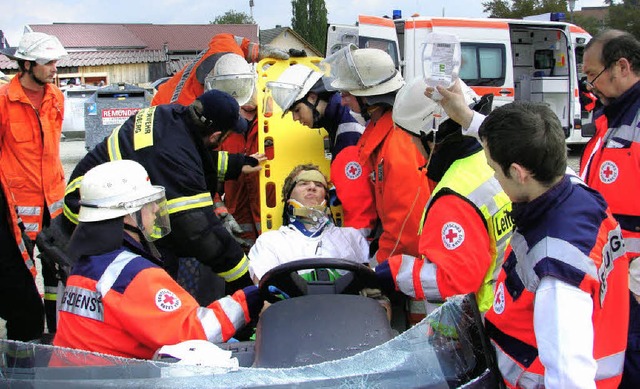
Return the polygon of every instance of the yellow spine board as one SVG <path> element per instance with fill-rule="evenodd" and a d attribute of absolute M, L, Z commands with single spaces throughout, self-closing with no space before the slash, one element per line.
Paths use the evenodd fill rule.
<path fill-rule="evenodd" d="M 274 102 L 266 88 L 266 82 L 275 81 L 286 68 L 296 63 L 306 65 L 316 69 L 322 58 L 318 57 L 303 57 L 286 60 L 266 59 L 259 62 L 257 67 L 258 79 L 257 85 L 258 133 L 259 151 L 265 153 L 265 142 L 273 143 L 273 157 L 264 164 L 260 176 L 261 227 L 263 232 L 278 229 L 282 223 L 283 204 L 282 197 L 282 185 L 285 179 L 294 167 L 300 164 L 311 163 L 318 165 L 323 173 L 330 179 L 330 155 L 325 150 L 325 140 L 328 145 L 328 135 L 324 128 L 312 129 L 293 120 L 291 113 L 282 117 L 282 109 Z M 337 225 L 342 225 L 342 212 L 341 207 L 332 207 L 332 212 Z M 266 193 L 269 186 L 275 187 L 275 204 L 267 204 Z"/>

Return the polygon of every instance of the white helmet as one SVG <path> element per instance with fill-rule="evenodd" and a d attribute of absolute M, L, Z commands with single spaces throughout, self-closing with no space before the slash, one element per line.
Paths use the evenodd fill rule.
<path fill-rule="evenodd" d="M 215 89 L 226 92 L 235 98 L 241 106 L 248 103 L 255 91 L 256 73 L 252 66 L 240 55 L 233 53 L 225 53 L 217 59 L 213 68 L 205 77 L 204 86 L 205 91 Z"/>
<path fill-rule="evenodd" d="M 331 55 L 320 63 L 324 69 L 326 81 L 331 88 L 348 92 L 355 96 L 373 96 L 386 94 L 398 90 L 404 85 L 404 81 L 400 73 L 395 67 L 393 60 L 389 54 L 382 50 L 370 48 L 358 49 L 355 45 L 351 44 Z"/>
<path fill-rule="evenodd" d="M 15 52 L 13 48 L 5 49 L 2 53 L 12 59 L 19 60 L 34 61 L 42 65 L 54 60 L 58 60 L 68 54 L 58 39 L 54 36 L 38 32 L 28 32 L 23 35 Z"/>
<path fill-rule="evenodd" d="M 177 344 L 171 345 L 164 345 L 155 352 L 152 359 L 160 361 L 177 359 L 176 365 L 189 365 L 213 367 L 238 369 L 239 364 L 237 358 L 233 357 L 231 351 L 225 350 L 208 341 L 196 339 L 197 340 L 187 340 Z"/>
<path fill-rule="evenodd" d="M 439 124 L 445 121 L 448 117 L 440 105 L 433 100 L 425 96 L 424 92 L 427 86 L 422 77 L 417 77 L 403 86 L 397 94 L 393 108 L 392 115 L 393 121 L 399 126 L 417 136 L 423 135 L 427 135 L 433 131 L 437 122 Z M 468 106 L 480 97 L 476 93 L 461 80 L 459 80 L 462 91 Z M 434 121 L 434 116 L 439 119 Z"/>
<path fill-rule="evenodd" d="M 295 102 L 302 99 L 322 77 L 323 73 L 301 64 L 294 64 L 283 71 L 276 81 L 267 82 L 266 86 L 270 89 L 274 100 L 283 111 L 285 115 Z"/>
<path fill-rule="evenodd" d="M 82 222 L 92 222 L 108 220 L 127 215 L 131 215 L 146 238 L 151 241 L 166 235 L 170 232 L 170 228 L 164 188 L 160 186 L 153 186 L 144 167 L 134 160 L 118 160 L 96 166 L 88 171 L 82 179 L 80 190 L 80 210 L 78 220 Z M 146 205 L 154 203 L 152 207 L 145 207 L 151 211 L 141 214 Z M 154 213 L 153 225 L 146 221 Z"/>

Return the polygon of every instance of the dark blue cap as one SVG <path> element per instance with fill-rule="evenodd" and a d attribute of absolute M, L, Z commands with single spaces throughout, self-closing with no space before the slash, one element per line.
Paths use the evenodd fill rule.
<path fill-rule="evenodd" d="M 201 120 L 210 127 L 217 131 L 225 132 L 229 130 L 242 133 L 246 128 L 246 122 L 239 114 L 239 106 L 236 100 L 228 93 L 213 89 L 204 93 L 197 98 L 203 105 Z"/>

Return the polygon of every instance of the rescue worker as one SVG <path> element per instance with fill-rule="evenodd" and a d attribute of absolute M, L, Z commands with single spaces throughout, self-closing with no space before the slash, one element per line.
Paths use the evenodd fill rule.
<path fill-rule="evenodd" d="M 35 281 L 35 275 L 36 271 L 32 257 L 26 248 L 25 241 L 28 237 L 21 231 L 12 195 L 8 190 L 1 167 L 0 170 L 0 317 L 6 321 L 6 337 L 11 340 L 26 341 L 40 339 L 44 330 L 44 312 L 43 303 Z"/>
<path fill-rule="evenodd" d="M 430 180 L 437 183 L 425 208 L 421 222 L 419 255 L 402 254 L 394 255 L 376 267 L 377 276 L 387 285 L 387 290 L 397 289 L 416 300 L 426 300 L 429 315 L 433 303 L 441 303 L 445 298 L 458 294 L 476 293 L 480 311 L 485 312 L 491 307 L 493 300 L 493 290 L 513 225 L 510 214 L 511 206 L 509 199 L 494 176 L 492 168 L 488 165 L 480 143 L 475 138 L 462 135 L 460 126 L 451 120 L 444 121 L 441 125 L 433 124 L 439 112 L 438 104 L 424 95 L 426 84 L 422 78 L 416 78 L 398 92 L 393 112 L 394 122 L 412 136 L 412 140 L 429 161 L 426 170 Z M 487 97 L 480 99 L 466 84 L 467 103 L 475 105 L 475 109 L 487 112 L 491 111 L 491 99 Z"/>
<path fill-rule="evenodd" d="M 251 320 L 256 320 L 263 303 L 255 286 L 246 287 L 205 307 L 201 306 L 163 270 L 161 260 L 154 255 L 153 242 L 171 231 L 168 208 L 164 187 L 153 185 L 143 166 L 132 160 L 115 160 L 94 167 L 85 174 L 80 187 L 80 202 L 79 223 L 71 238 L 69 250 L 78 258 L 69 277 L 61 300 L 59 329 L 54 339 L 54 345 L 131 358 L 150 359 L 160 347 L 194 339 L 222 342 L 232 337 L 235 331 Z"/>
<path fill-rule="evenodd" d="M 498 365 L 507 386 L 513 388 L 547 387 L 596 388 L 617 388 L 621 380 L 627 336 L 628 316 L 628 261 L 620 227 L 601 195 L 574 176 L 565 175 L 567 164 L 565 136 L 558 118 L 547 105 L 539 103 L 516 102 L 498 108 L 491 113 L 482 124 L 479 131 L 489 165 L 495 170 L 495 176 L 513 203 L 514 232 L 497 282 L 493 306 L 485 316 L 487 332 L 496 349 Z"/>
<path fill-rule="evenodd" d="M 258 151 L 255 91 L 256 87 L 256 70 L 246 61 L 254 61 L 263 56 L 255 58 L 245 53 L 254 52 L 255 44 L 229 34 L 220 34 L 213 37 L 206 52 L 200 53 L 203 57 L 188 65 L 163 85 L 152 101 L 152 105 L 176 102 L 186 105 L 191 104 L 195 98 L 206 90 L 217 89 L 228 93 L 236 99 L 241 107 L 240 115 L 246 120 L 246 130 L 232 133 L 221 142 L 219 150 L 231 153 L 241 153 L 262 158 Z M 220 191 L 225 193 L 225 202 L 219 197 L 215 198 L 214 207 L 216 213 L 232 236 L 238 241 L 246 252 L 255 241 L 260 232 L 259 176 L 255 174 L 241 175 L 236 179 L 225 181 Z M 289 56 L 285 53 L 269 46 L 264 46 L 258 51 L 281 58 Z"/>
<path fill-rule="evenodd" d="M 310 128 L 324 128 L 329 135 L 331 158 L 330 176 L 335 188 L 335 196 L 331 199 L 332 205 L 342 204 L 343 214 L 343 224 L 360 230 L 365 237 L 369 236 L 374 229 L 377 217 L 374 202 L 373 190 L 369 177 L 371 170 L 363 168 L 358 159 L 358 150 L 357 143 L 365 128 L 353 118 L 348 108 L 342 105 L 340 93 L 336 91 L 328 91 L 322 79 L 323 73 L 301 64 L 293 64 L 282 72 L 276 81 L 267 83 L 267 88 L 271 89 L 275 102 L 283 109 L 283 116 L 291 112 L 293 119 Z"/>
<path fill-rule="evenodd" d="M 637 231 L 640 227 L 640 211 L 634 210 L 635 203 L 629 196 L 637 185 L 640 172 L 633 160 L 638 141 L 634 130 L 638 123 L 636 115 L 640 106 L 638 97 L 640 74 L 640 43 L 628 33 L 616 30 L 608 30 L 590 41 L 585 50 L 583 70 L 587 76 L 587 89 L 596 95 L 604 106 L 604 110 L 596 110 L 594 117 L 596 133 L 586 146 L 580 163 L 580 176 L 586 184 L 602 193 L 621 227 L 630 260 L 629 289 L 633 294 L 630 300 L 629 336 L 625 364 L 625 371 L 621 387 L 636 388 L 640 383 L 640 305 L 638 301 L 640 294 L 640 261 L 633 260 L 640 255 L 640 239 Z M 453 91 L 437 88 L 444 98 L 441 102 L 448 114 L 463 126 L 463 132 L 476 133 L 484 119 L 483 115 L 475 114 L 463 105 L 457 85 Z"/>
<path fill-rule="evenodd" d="M 64 110 L 63 93 L 53 84 L 57 71 L 57 61 L 68 54 L 56 36 L 35 32 L 28 32 L 23 35 L 17 48 L 7 48 L 0 52 L 10 58 L 17 61 L 20 72 L 7 84 L 0 86 L 0 164 L 6 180 L 5 192 L 15 203 L 18 217 L 22 220 L 29 239 L 34 242 L 37 235 L 52 219 L 61 214 L 65 183 L 64 171 L 60 159 L 60 143 Z M 53 334 L 56 330 L 55 319 L 56 290 L 58 282 L 55 271 L 43 257 L 42 268 L 45 290 L 44 296 L 48 331 Z M 35 268 L 32 272 L 35 278 Z"/>
<path fill-rule="evenodd" d="M 283 212 L 283 224 L 278 230 L 266 232 L 259 237 L 249 254 L 249 270 L 255 283 L 258 283 L 265 273 L 278 265 L 296 260 L 308 258 L 339 258 L 365 264 L 369 264 L 369 246 L 366 240 L 356 229 L 349 227 L 336 227 L 331 217 L 328 205 L 328 180 L 320 171 L 318 166 L 311 164 L 297 165 L 286 178 L 282 190 L 282 197 L 285 204 Z"/>
<path fill-rule="evenodd" d="M 227 180 L 224 184 L 224 203 L 219 203 L 215 210 L 238 239 L 246 253 L 254 243 L 261 232 L 260 191 L 259 174 L 242 174 L 235 180 Z M 240 116 L 245 119 L 248 123 L 246 132 L 234 132 L 224 139 L 219 148 L 230 153 L 240 153 L 255 156 L 258 152 L 258 133 L 257 106 L 254 93 L 250 100 L 240 107 Z M 268 198 L 275 198 L 275 191 L 270 186 L 266 189 Z M 265 144 L 265 150 L 267 155 L 271 153 L 272 146 Z M 238 226 L 234 231 L 233 221 Z"/>
<path fill-rule="evenodd" d="M 583 70 L 587 77 L 586 85 L 589 91 L 596 95 L 604 107 L 594 113 L 595 134 L 585 147 L 580 164 L 580 176 L 591 187 L 599 191 L 608 203 L 614 216 L 620 224 L 630 260 L 630 290 L 633 294 L 631 299 L 629 336 L 624 375 L 621 388 L 635 388 L 640 386 L 640 303 L 640 263 L 637 259 L 640 255 L 640 203 L 634 198 L 640 187 L 640 129 L 640 42 L 629 33 L 616 30 L 610 30 L 602 33 L 590 41 L 585 49 L 583 60 Z"/>
<path fill-rule="evenodd" d="M 176 270 L 165 261 L 185 257 L 194 257 L 226 280 L 228 290 L 234 290 L 252 283 L 248 273 L 248 261 L 238 243 L 234 240 L 214 214 L 212 196 L 218 185 L 218 176 L 237 177 L 243 167 L 258 165 L 258 161 L 249 157 L 228 155 L 229 159 L 217 158 L 212 150 L 229 131 L 239 125 L 239 108 L 235 99 L 225 92 L 211 90 L 203 94 L 189 106 L 172 104 L 150 107 L 140 111 L 114 130 L 111 135 L 93 149 L 78 163 L 71 176 L 65 196 L 65 214 L 68 226 L 77 223 L 78 199 L 78 190 L 84 174 L 93 167 L 104 162 L 123 159 L 134 159 L 146 168 L 152 181 L 165 187 L 169 205 L 168 210 L 173 228 L 172 233 L 157 242 L 170 274 Z"/>
<path fill-rule="evenodd" d="M 231 34 L 226 33 L 216 35 L 210 40 L 208 48 L 199 53 L 195 59 L 158 88 L 157 92 L 152 101 L 152 105 L 175 103 L 189 105 L 199 96 L 207 90 L 211 89 L 213 85 L 207 85 L 209 80 L 215 76 L 216 63 L 228 53 L 234 53 L 246 59 L 250 63 L 257 62 L 264 58 L 288 59 L 289 55 L 284 51 L 269 45 L 260 45 L 250 41 L 246 38 L 235 36 Z M 244 80 L 255 78 L 255 71 L 244 76 L 227 79 L 228 85 Z M 248 90 L 243 88 L 237 88 L 241 96 L 246 94 Z M 239 104 L 243 105 L 246 101 L 239 100 Z M 232 94 L 232 92 L 222 89 Z"/>
<path fill-rule="evenodd" d="M 410 135 L 395 127 L 392 118 L 392 109 L 397 91 L 405 84 L 391 57 L 386 52 L 376 49 L 359 49 L 354 45 L 349 45 L 324 60 L 321 65 L 328 69 L 327 82 L 342 93 L 342 103 L 369 121 L 362 136 L 358 142 L 360 164 L 364 166 L 363 170 L 371 171 L 371 180 L 373 184 L 375 205 L 380 228 L 376 236 L 378 241 L 371 242 L 373 252 L 378 264 L 395 254 L 404 253 L 415 256 L 419 256 L 418 241 L 418 230 L 422 208 L 429 198 L 430 191 L 426 177 L 418 169 L 427 162 L 412 142 Z"/>

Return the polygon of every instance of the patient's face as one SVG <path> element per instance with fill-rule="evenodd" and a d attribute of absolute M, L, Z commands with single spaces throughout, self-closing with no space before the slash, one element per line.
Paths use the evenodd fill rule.
<path fill-rule="evenodd" d="M 296 184 L 291 194 L 291 198 L 297 201 L 305 206 L 310 206 L 319 205 L 323 202 L 325 198 L 326 192 L 325 188 L 323 184 L 319 182 L 311 181 L 299 180 Z"/>

